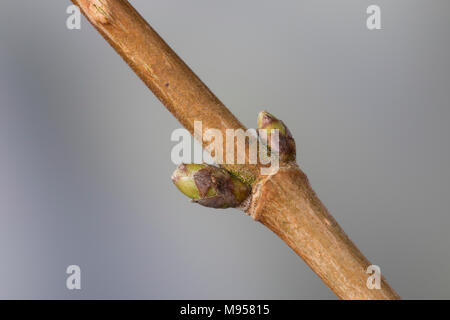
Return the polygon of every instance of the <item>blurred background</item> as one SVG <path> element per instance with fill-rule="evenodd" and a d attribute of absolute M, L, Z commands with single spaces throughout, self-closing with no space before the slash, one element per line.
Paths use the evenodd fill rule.
<path fill-rule="evenodd" d="M 83 17 L 80 30 L 66 29 L 68 1 L 42 0 L 2 0 L 0 15 L 0 298 L 113 299 L 336 299 L 329 289 L 276 235 L 238 210 L 217 211 L 192 204 L 172 185 L 170 178 L 175 166 L 170 159 L 172 131 L 181 126 Z M 287 123 L 297 142 L 299 163 L 309 177 L 314 189 L 346 232 L 373 264 L 379 265 L 390 284 L 404 299 L 450 299 L 450 143 L 450 37 L 450 1 L 284 0 L 221 1 L 201 0 L 136 0 L 131 3 L 246 126 L 255 128 L 257 113 L 265 108 Z M 381 7 L 382 30 L 369 31 L 366 27 L 366 8 L 373 3 Z M 73 264 L 81 266 L 81 290 L 66 289 L 66 267 Z"/>

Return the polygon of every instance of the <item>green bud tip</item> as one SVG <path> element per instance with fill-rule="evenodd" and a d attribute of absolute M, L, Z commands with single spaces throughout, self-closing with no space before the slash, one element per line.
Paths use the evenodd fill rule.
<path fill-rule="evenodd" d="M 204 164 L 180 164 L 172 175 L 172 181 L 181 192 L 190 198 L 195 202 L 207 207 L 220 208 L 236 207 L 249 196 L 250 190 L 248 186 L 230 174 L 225 170 L 215 166 Z"/>
<path fill-rule="evenodd" d="M 258 129 L 266 130 L 266 136 L 260 136 L 262 141 L 268 146 L 270 150 L 279 154 L 280 160 L 284 162 L 291 161 L 295 160 L 296 156 L 296 148 L 295 141 L 292 136 L 287 126 L 280 120 L 268 112 L 263 111 L 258 114 L 257 123 Z M 271 146 L 271 131 L 276 129 L 280 130 L 279 131 L 279 146 Z"/>

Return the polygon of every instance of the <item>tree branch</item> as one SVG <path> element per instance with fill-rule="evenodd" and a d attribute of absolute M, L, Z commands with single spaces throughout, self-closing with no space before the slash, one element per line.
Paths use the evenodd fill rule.
<path fill-rule="evenodd" d="M 370 290 L 366 285 L 367 277 L 366 270 L 370 263 L 350 240 L 312 190 L 306 176 L 294 162 L 282 162 L 282 166 L 276 174 L 260 177 L 258 165 L 249 164 L 248 157 L 245 165 L 222 165 L 225 169 L 231 172 L 252 187 L 252 195 L 247 213 L 273 231 L 291 247 L 319 276 L 340 299 L 397 299 L 400 298 L 382 277 L 381 289 Z M 226 129 L 246 129 L 177 55 L 126 0 L 72 0 L 95 27 L 176 118 L 193 134 L 195 121 L 202 121 L 204 132 L 208 129 L 220 129 L 224 134 Z"/>

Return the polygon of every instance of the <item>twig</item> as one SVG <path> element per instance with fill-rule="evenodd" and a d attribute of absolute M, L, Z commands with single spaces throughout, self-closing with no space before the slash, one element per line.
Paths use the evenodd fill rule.
<path fill-rule="evenodd" d="M 370 263 L 354 245 L 327 210 L 310 186 L 306 176 L 295 163 L 283 163 L 278 173 L 267 176 L 260 176 L 258 166 L 249 164 L 247 160 L 244 165 L 224 165 L 225 169 L 230 171 L 252 187 L 251 201 L 247 213 L 273 231 L 291 247 L 319 276 L 338 297 L 344 299 L 399 299 L 397 293 L 391 288 L 382 276 L 381 289 L 369 289 L 366 284 L 367 278 L 366 270 Z M 202 121 L 204 131 L 210 128 L 222 130 L 245 128 L 236 118 L 177 55 L 126 0 L 72 0 L 95 27 L 177 119 L 193 134 L 194 121 Z"/>

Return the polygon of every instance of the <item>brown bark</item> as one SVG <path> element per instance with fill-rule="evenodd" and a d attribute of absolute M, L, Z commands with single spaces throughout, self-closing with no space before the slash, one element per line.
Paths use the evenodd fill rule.
<path fill-rule="evenodd" d="M 158 98 L 181 123 L 188 130 L 193 134 L 194 128 L 194 121 L 202 121 L 203 132 L 210 128 L 221 129 L 225 134 L 225 129 L 246 129 L 241 123 L 178 56 L 127 1 L 111 0 L 73 0 L 87 18 Z M 249 164 L 245 165 L 224 165 L 225 168 L 240 176 L 248 182 L 253 182 L 258 173 L 257 166 Z"/>
<path fill-rule="evenodd" d="M 368 276 L 366 272 L 367 268 L 371 264 L 352 242 L 330 214 L 312 189 L 306 176 L 294 163 L 281 168 L 277 174 L 265 177 L 259 180 L 253 188 L 252 202 L 248 211 L 251 216 L 262 223 L 274 232 L 294 250 L 318 275 L 339 298 L 346 299 L 399 299 L 399 297 L 382 276 L 381 289 L 369 289 L 366 284 Z"/>
<path fill-rule="evenodd" d="M 258 165 L 245 164 L 243 165 L 223 165 L 226 169 L 236 174 L 244 181 L 253 186 L 253 194 L 248 212 L 252 217 L 265 225 L 279 236 L 310 266 L 338 297 L 345 299 L 398 299 L 399 297 L 383 278 L 381 289 L 369 290 L 366 285 L 368 275 L 365 272 L 370 263 L 354 245 L 329 213 L 311 188 L 304 173 L 294 164 L 287 165 L 279 170 L 276 174 L 268 176 L 259 176 Z M 226 129 L 246 129 L 148 24 L 126 0 L 72 0 L 95 27 L 177 119 L 193 134 L 194 121 L 202 121 L 204 131 L 209 128 L 218 129 L 225 133 Z"/>

